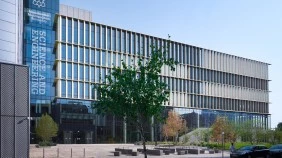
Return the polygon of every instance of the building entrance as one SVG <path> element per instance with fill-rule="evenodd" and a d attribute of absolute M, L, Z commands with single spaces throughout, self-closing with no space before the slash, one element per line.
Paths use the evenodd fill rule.
<path fill-rule="evenodd" d="M 93 142 L 93 132 L 91 131 L 64 131 L 64 144 L 92 144 Z"/>

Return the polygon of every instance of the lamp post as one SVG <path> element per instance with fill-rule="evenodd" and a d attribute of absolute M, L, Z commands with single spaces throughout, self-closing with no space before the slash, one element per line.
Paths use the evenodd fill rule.
<path fill-rule="evenodd" d="M 224 157 L 224 152 L 223 154 L 224 146 L 224 132 L 222 132 L 222 158 Z"/>

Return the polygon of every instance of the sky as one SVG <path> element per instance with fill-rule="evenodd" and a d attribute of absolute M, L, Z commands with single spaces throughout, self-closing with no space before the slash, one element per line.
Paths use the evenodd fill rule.
<path fill-rule="evenodd" d="M 276 127 L 279 122 L 282 122 L 282 72 L 282 13 L 282 0 L 218 0 L 98 0 L 60 0 L 60 3 L 92 11 L 92 18 L 94 22 L 121 28 L 163 38 L 167 38 L 169 33 L 172 40 L 213 50 L 247 58 L 265 62 L 271 64 L 269 67 L 270 93 L 270 100 L 271 128 Z"/>

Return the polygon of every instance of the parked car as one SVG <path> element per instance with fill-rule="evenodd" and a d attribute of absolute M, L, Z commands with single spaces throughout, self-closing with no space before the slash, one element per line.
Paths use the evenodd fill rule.
<path fill-rule="evenodd" d="M 273 145 L 273 146 L 269 148 L 269 152 L 270 158 L 282 158 L 282 144 L 276 144 L 278 145 Z"/>
<path fill-rule="evenodd" d="M 230 154 L 230 157 L 233 158 L 256 158 L 261 157 L 268 158 L 269 154 L 269 150 L 266 146 L 262 145 L 253 145 L 251 146 L 246 146 L 241 148 Z"/>

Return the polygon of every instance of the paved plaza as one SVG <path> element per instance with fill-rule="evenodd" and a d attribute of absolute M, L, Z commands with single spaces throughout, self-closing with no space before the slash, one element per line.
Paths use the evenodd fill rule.
<path fill-rule="evenodd" d="M 44 158 L 55 158 L 59 157 L 57 156 L 58 154 L 60 158 L 94 158 L 99 158 L 116 157 L 115 155 L 114 157 L 113 151 L 117 148 L 132 149 L 136 152 L 137 148 L 142 148 L 142 146 L 140 145 L 126 144 L 58 144 L 57 146 L 42 148 L 36 148 L 35 145 L 30 145 L 30 158 L 43 158 L 43 152 L 44 154 Z M 191 154 L 181 155 L 177 155 L 177 153 L 168 155 L 156 156 L 154 156 L 148 155 L 149 158 L 152 157 L 157 158 L 155 157 L 176 158 L 194 158 L 192 157 L 199 158 L 220 158 L 222 157 L 222 153 L 209 154 L 207 152 L 204 154 L 195 155 Z M 145 156 L 142 154 L 140 152 L 138 156 L 136 156 L 122 155 L 117 157 L 124 158 L 129 157 L 143 158 Z M 147 145 L 147 149 L 152 149 L 156 146 L 151 145 Z M 229 157 L 229 152 L 225 151 L 224 153 L 224 157 Z"/>

